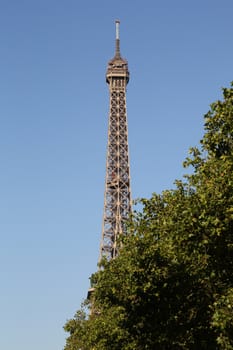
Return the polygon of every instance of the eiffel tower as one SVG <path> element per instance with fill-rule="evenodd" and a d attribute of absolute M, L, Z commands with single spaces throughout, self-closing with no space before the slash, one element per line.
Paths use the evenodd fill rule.
<path fill-rule="evenodd" d="M 108 134 L 107 157 L 106 168 L 104 203 L 104 210 L 102 228 L 102 236 L 100 248 L 100 253 L 99 262 L 104 257 L 109 261 L 117 256 L 119 251 L 119 235 L 127 235 L 127 221 L 131 213 L 130 169 L 129 164 L 128 139 L 128 132 L 126 106 L 126 87 L 129 81 L 129 73 L 127 61 L 121 57 L 120 50 L 120 46 L 119 29 L 120 21 L 116 19 L 116 32 L 115 55 L 108 63 L 106 75 L 106 81 L 109 86 L 110 100 Z M 92 287 L 88 290 L 87 299 L 92 300 L 94 289 L 96 288 Z M 92 304 L 91 314 L 95 313 L 94 308 L 94 304 Z"/>
<path fill-rule="evenodd" d="M 102 228 L 102 236 L 100 248 L 100 260 L 105 257 L 109 260 L 116 257 L 119 251 L 119 244 L 118 240 L 119 236 L 127 234 L 126 222 L 130 216 L 131 210 L 130 170 L 129 163 L 128 140 L 127 112 L 126 105 L 126 87 L 129 81 L 129 73 L 127 61 L 121 57 L 120 48 L 120 40 L 119 31 L 120 21 L 116 19 L 116 28 L 115 55 L 108 63 L 106 75 L 106 81 L 109 86 L 110 100 L 108 134 L 107 157 L 106 168 L 104 203 L 104 208 Z"/>

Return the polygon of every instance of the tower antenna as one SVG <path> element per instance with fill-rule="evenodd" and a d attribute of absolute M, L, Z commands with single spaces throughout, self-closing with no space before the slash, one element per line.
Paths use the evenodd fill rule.
<path fill-rule="evenodd" d="M 116 28 L 116 49 L 115 56 L 116 58 L 120 58 L 120 20 L 116 20 L 115 22 Z"/>

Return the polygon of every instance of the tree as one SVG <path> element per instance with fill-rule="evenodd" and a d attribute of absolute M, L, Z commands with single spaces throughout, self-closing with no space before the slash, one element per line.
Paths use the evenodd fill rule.
<path fill-rule="evenodd" d="M 102 267 L 93 277 L 95 288 L 93 303 L 96 311 L 89 316 L 79 311 L 74 318 L 66 323 L 65 328 L 70 334 L 67 340 L 65 350 L 92 349 L 100 350 L 111 349 L 159 349 L 196 349 L 200 350 L 233 349 L 233 84 L 231 88 L 223 89 L 223 100 L 213 103 L 210 110 L 205 116 L 205 131 L 200 148 L 190 148 L 190 156 L 184 161 L 184 166 L 193 168 L 192 175 L 184 175 L 184 180 L 175 182 L 175 189 L 152 195 L 151 199 L 142 199 L 143 210 L 135 213 L 129 227 L 129 235 L 122 238 L 123 244 L 118 257 L 110 262 L 102 261 Z"/>

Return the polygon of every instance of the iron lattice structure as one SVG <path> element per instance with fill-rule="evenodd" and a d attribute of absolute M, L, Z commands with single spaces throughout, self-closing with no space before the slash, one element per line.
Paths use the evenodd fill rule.
<path fill-rule="evenodd" d="M 126 89 L 129 79 L 129 73 L 127 61 L 121 57 L 120 50 L 119 25 L 120 21 L 116 21 L 116 45 L 114 58 L 109 61 L 106 74 L 106 81 L 109 85 L 110 99 L 109 121 L 108 130 L 108 143 L 107 150 L 106 171 L 103 220 L 102 229 L 102 237 L 100 251 L 100 259 L 104 256 L 109 260 L 115 257 L 118 253 L 118 239 L 119 235 L 126 234 L 127 229 L 126 224 L 131 212 L 130 168 L 129 165 L 128 139 L 127 113 L 126 104 Z"/>

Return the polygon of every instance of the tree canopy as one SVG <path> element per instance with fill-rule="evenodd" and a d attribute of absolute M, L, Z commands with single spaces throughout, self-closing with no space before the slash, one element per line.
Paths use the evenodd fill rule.
<path fill-rule="evenodd" d="M 121 238 L 123 243 L 119 256 L 109 262 L 103 260 L 100 269 L 91 278 L 94 289 L 92 301 L 93 310 L 89 315 L 90 302 L 86 301 L 74 317 L 65 324 L 64 328 L 69 334 L 64 350 L 107 350 L 184 349 L 233 350 L 233 344 L 233 83 L 230 88 L 223 88 L 223 100 L 212 104 L 210 110 L 204 117 L 204 134 L 199 147 L 190 148 L 190 153 L 184 163 L 185 168 L 192 167 L 192 171 L 181 180 L 176 181 L 174 189 L 166 190 L 159 194 L 154 193 L 150 199 L 141 199 L 142 210 L 135 212 L 129 226 L 129 234 Z"/>

